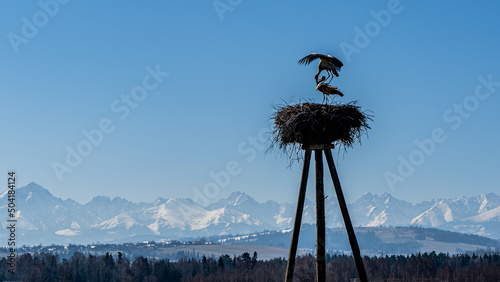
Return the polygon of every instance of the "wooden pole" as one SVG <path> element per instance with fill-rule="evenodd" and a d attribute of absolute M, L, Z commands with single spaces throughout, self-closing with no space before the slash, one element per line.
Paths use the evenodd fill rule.
<path fill-rule="evenodd" d="M 317 251 L 316 256 L 316 282 L 322 282 L 326 281 L 325 249 L 325 221 L 324 198 L 323 168 L 322 151 L 324 150 L 317 149 L 315 150 L 316 180 L 316 227 L 317 231 L 316 246 Z"/>
<path fill-rule="evenodd" d="M 294 224 L 291 241 L 287 266 L 285 281 L 289 282 L 293 281 L 294 266 L 299 236 L 303 212 L 303 208 L 305 199 L 307 182 L 311 156 L 311 150 L 306 149 L 305 151 L 304 162 L 299 193 L 296 211 Z"/>
<path fill-rule="evenodd" d="M 330 150 L 325 150 L 325 154 L 330 171 L 339 204 L 346 228 L 353 255 L 354 257 L 358 273 L 361 282 L 366 282 L 368 281 L 366 273 L 362 259 L 360 254 L 360 250 L 357 241 L 350 217 L 348 211 L 341 187 L 338 175 L 333 161 L 332 155 Z"/>

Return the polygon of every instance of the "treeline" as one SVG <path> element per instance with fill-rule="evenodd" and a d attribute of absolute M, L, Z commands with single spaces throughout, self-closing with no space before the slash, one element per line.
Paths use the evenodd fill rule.
<path fill-rule="evenodd" d="M 148 241 L 132 243 L 112 244 L 102 244 L 98 243 L 94 244 L 82 245 L 70 244 L 66 246 L 64 245 L 49 245 L 23 246 L 16 249 L 16 254 L 33 253 L 47 253 L 58 254 L 60 259 L 68 259 L 72 257 L 74 253 L 80 252 L 86 255 L 90 254 L 95 255 L 102 255 L 107 252 L 116 254 L 117 252 L 121 252 L 125 256 L 130 259 L 140 256 L 149 257 L 156 257 L 167 258 L 171 260 L 175 260 L 186 257 L 191 258 L 193 257 L 202 260 L 200 254 L 194 251 L 197 246 L 204 245 L 210 245 L 214 243 L 210 242 L 207 242 L 205 238 L 201 238 L 201 239 L 189 241 L 180 241 L 174 240 L 167 242 L 162 242 Z M 187 251 L 174 251 L 170 252 L 169 249 L 178 246 L 193 246 L 193 252 Z M 0 253 L 9 253 L 9 247 L 0 247 Z"/>
<path fill-rule="evenodd" d="M 0 259 L 0 280 L 41 281 L 179 281 L 283 281 L 286 268 L 286 259 L 275 259 L 267 261 L 258 260 L 257 252 L 252 255 L 245 253 L 240 256 L 223 255 L 218 258 L 183 259 L 173 262 L 166 259 L 152 259 L 137 257 L 131 261 L 120 253 L 116 256 L 109 254 L 95 256 L 76 253 L 69 259 L 60 259 L 58 255 L 44 253 L 24 254 L 17 257 L 15 274 L 8 273 L 7 258 Z M 496 253 L 480 255 L 450 255 L 433 253 L 404 256 L 363 257 L 369 280 L 370 281 L 500 281 L 500 254 Z M 327 281 L 347 281 L 358 276 L 352 257 L 343 255 L 327 255 Z M 294 281 L 314 281 L 315 257 L 305 256 L 296 260 Z"/>

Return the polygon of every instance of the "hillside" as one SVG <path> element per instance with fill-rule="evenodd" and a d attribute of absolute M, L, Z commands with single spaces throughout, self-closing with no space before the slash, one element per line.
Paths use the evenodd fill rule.
<path fill-rule="evenodd" d="M 431 228 L 409 227 L 362 227 L 355 229 L 360 249 L 363 255 L 411 254 L 428 252 L 446 253 L 453 254 L 472 252 L 476 252 L 480 250 L 496 251 L 500 251 L 500 241 L 476 235 L 470 235 Z M 288 247 L 290 243 L 291 235 L 290 229 L 285 231 L 271 231 L 239 236 L 217 237 L 209 238 L 215 242 L 223 244 L 243 244 Z M 327 229 L 326 236 L 326 247 L 329 252 L 334 253 L 338 252 L 343 253 L 349 253 L 351 251 L 346 232 L 343 228 Z M 315 226 L 306 223 L 301 229 L 298 247 L 305 251 L 314 253 L 315 243 Z"/>

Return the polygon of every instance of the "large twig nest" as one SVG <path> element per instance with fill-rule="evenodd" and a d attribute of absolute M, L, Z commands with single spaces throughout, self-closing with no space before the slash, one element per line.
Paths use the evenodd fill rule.
<path fill-rule="evenodd" d="M 361 111 L 359 106 L 354 102 L 347 104 L 328 104 L 306 103 L 300 103 L 296 105 L 288 105 L 277 107 L 276 111 L 273 117 L 274 122 L 273 139 L 273 145 L 278 144 L 280 149 L 284 149 L 284 151 L 299 149 L 299 145 L 325 145 L 330 144 L 348 147 L 352 146 L 355 141 L 360 141 L 361 136 L 369 129 L 368 122 L 371 118 Z"/>

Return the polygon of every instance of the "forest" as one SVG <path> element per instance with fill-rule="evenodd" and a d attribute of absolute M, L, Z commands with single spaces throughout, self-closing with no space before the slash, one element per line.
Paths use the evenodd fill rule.
<path fill-rule="evenodd" d="M 57 255 L 45 253 L 23 254 L 17 257 L 15 274 L 9 273 L 8 259 L 4 257 L 0 262 L 0 280 L 39 281 L 177 281 L 280 281 L 284 279 L 287 261 L 282 258 L 265 261 L 258 259 L 258 255 L 255 251 L 252 255 L 247 253 L 237 256 L 223 255 L 217 258 L 185 258 L 175 261 L 164 259 L 150 259 L 140 256 L 131 260 L 119 253 L 115 257 L 109 253 L 102 255 L 87 255 L 76 253 L 68 259 L 62 259 Z M 371 281 L 500 281 L 500 253 L 454 255 L 429 253 L 401 256 L 384 256 L 364 257 L 364 262 L 370 282 Z M 358 276 L 352 256 L 327 254 L 327 281 L 350 281 Z M 309 255 L 301 257 L 296 260 L 294 281 L 314 281 L 315 258 Z"/>

